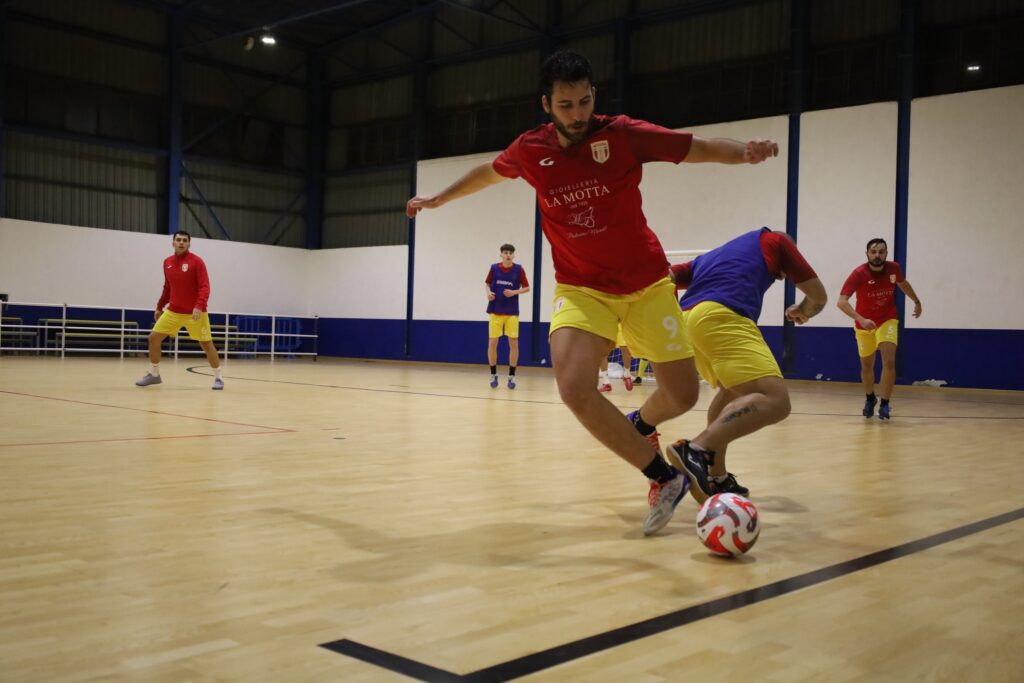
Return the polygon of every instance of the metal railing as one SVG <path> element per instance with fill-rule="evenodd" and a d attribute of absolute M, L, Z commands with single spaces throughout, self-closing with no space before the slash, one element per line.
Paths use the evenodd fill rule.
<path fill-rule="evenodd" d="M 70 353 L 115 353 L 122 358 L 127 354 L 148 354 L 148 339 L 153 323 L 151 310 L 122 307 L 12 301 L 2 303 L 0 319 L 0 352 L 30 352 L 65 356 Z M 215 344 L 219 343 L 218 352 L 224 357 L 270 357 L 317 356 L 319 317 L 287 316 L 237 312 L 212 312 L 211 320 L 223 316 L 223 323 L 211 323 Z M 182 348 L 179 335 L 171 338 L 171 348 L 163 351 L 175 358 L 184 355 L 204 354 L 201 348 Z M 118 311 L 119 317 L 92 319 L 86 317 L 89 311 Z M 26 323 L 20 313 L 22 308 L 29 309 L 35 323 Z M 312 321 L 313 333 L 302 332 L 301 321 Z M 145 314 L 131 316 L 148 320 L 149 327 L 128 316 L 128 312 Z M 245 327 L 263 327 L 264 322 L 269 323 L 269 332 Z M 69 343 L 69 339 L 84 343 Z M 76 314 L 69 318 L 69 310 Z"/>

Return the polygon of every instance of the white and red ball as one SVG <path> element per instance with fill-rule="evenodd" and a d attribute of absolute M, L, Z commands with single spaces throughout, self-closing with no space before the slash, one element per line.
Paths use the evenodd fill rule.
<path fill-rule="evenodd" d="M 757 509 L 751 501 L 737 494 L 731 493 L 720 493 L 712 496 L 705 501 L 697 516 L 696 523 L 697 535 L 705 546 L 714 554 L 727 557 L 737 556 L 746 553 L 757 541 L 760 531 L 759 517 Z"/>

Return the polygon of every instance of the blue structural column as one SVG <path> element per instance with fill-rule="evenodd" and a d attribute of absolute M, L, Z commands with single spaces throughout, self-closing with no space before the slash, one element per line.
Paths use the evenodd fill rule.
<path fill-rule="evenodd" d="M 426 107 L 427 85 L 427 69 L 422 63 L 417 65 L 413 78 L 412 143 L 412 159 L 410 167 L 410 197 L 417 195 L 417 163 L 423 154 L 426 138 L 427 111 Z M 414 290 L 415 241 L 416 233 L 416 219 L 409 219 L 408 224 L 407 303 L 406 308 L 405 342 L 404 349 L 406 357 L 413 357 Z"/>
<path fill-rule="evenodd" d="M 6 110 L 7 93 L 6 88 L 6 54 L 7 24 L 6 17 L 7 11 L 5 3 L 0 3 L 0 217 L 7 215 L 6 202 L 6 182 L 5 178 L 6 158 L 6 149 L 5 142 L 6 134 L 4 114 Z"/>
<path fill-rule="evenodd" d="M 901 35 L 898 57 L 899 81 L 897 136 L 897 156 L 893 252 L 893 258 L 903 267 L 903 272 L 907 273 L 907 247 L 911 112 L 914 84 L 914 44 L 917 16 L 917 0 L 902 0 L 900 26 Z M 905 305 L 905 297 L 900 293 L 896 298 L 899 323 L 899 337 L 903 337 Z M 903 343 L 897 346 L 897 375 L 902 365 Z"/>
<path fill-rule="evenodd" d="M 181 9 L 168 14 L 167 47 L 168 71 L 168 111 L 166 213 L 166 234 L 172 234 L 179 229 L 180 194 L 183 155 L 182 150 L 182 109 L 183 105 L 182 84 L 183 49 L 185 13 Z"/>
<path fill-rule="evenodd" d="M 305 245 L 306 249 L 320 249 L 322 244 L 323 210 L 325 175 L 325 150 L 327 143 L 326 111 L 324 93 L 324 56 L 316 51 L 309 53 L 307 64 L 307 126 L 305 222 L 306 226 Z"/>
<path fill-rule="evenodd" d="M 805 106 L 807 83 L 806 57 L 807 53 L 807 38 L 809 31 L 809 0 L 793 0 L 791 19 L 789 90 L 789 134 L 787 158 L 787 181 L 786 232 L 796 242 L 798 229 L 800 132 L 800 118 Z M 795 367 L 795 325 L 784 318 L 782 346 L 782 371 L 791 373 Z M 789 308 L 795 301 L 795 288 L 788 278 L 785 282 L 784 307 Z"/>

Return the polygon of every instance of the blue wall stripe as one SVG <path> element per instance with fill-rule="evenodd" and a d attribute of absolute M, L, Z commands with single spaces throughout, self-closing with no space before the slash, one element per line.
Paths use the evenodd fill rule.
<path fill-rule="evenodd" d="M 904 366 L 899 372 L 901 384 L 928 379 L 943 379 L 952 387 L 1024 390 L 1024 358 L 1019 351 L 1024 345 L 1024 330 L 923 329 L 911 328 L 901 332 L 900 347 L 905 349 Z M 412 326 L 417 340 L 415 354 L 405 355 L 404 340 L 405 321 L 399 319 L 385 320 L 321 318 L 319 352 L 325 356 L 395 360 L 400 359 L 485 365 L 486 359 L 487 321 L 414 321 Z M 859 362 L 852 328 L 803 326 L 795 329 L 795 344 L 802 352 L 794 356 L 794 368 L 785 375 L 792 379 L 859 382 Z M 536 359 L 527 360 L 521 352 L 520 366 L 547 366 L 539 359 L 551 359 L 547 338 L 549 323 L 521 322 L 521 338 L 538 338 L 542 341 L 535 351 Z M 777 358 L 782 358 L 783 326 L 761 327 L 764 338 Z M 507 340 L 499 344 L 499 365 L 507 365 Z M 966 354 L 962 349 L 984 349 L 984 353 Z"/>

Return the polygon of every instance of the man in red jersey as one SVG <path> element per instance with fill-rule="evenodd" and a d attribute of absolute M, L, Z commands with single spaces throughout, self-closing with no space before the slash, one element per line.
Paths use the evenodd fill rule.
<path fill-rule="evenodd" d="M 660 452 L 655 425 L 684 413 L 697 402 L 698 386 L 692 347 L 687 338 L 664 251 L 642 212 L 639 186 L 643 164 L 651 161 L 741 163 L 755 164 L 778 154 L 778 144 L 766 139 L 743 143 L 725 138 L 705 139 L 626 117 L 594 115 L 595 92 L 589 60 L 567 49 L 548 57 L 543 66 L 541 103 L 551 122 L 520 135 L 496 160 L 478 165 L 438 194 L 412 197 L 406 207 L 410 219 L 423 209 L 433 209 L 511 178 L 522 177 L 536 189 L 544 233 L 551 244 L 556 280 L 550 338 L 553 367 L 561 398 L 583 425 L 607 447 L 645 474 L 651 483 L 644 534 L 653 534 L 667 523 L 689 486 L 688 478 L 666 462 Z M 628 416 L 633 428 L 599 392 L 593 380 L 616 338 L 621 323 L 624 339 L 634 353 L 655 363 L 658 387 L 639 410 Z"/>
<path fill-rule="evenodd" d="M 176 336 L 182 326 L 186 327 L 190 337 L 201 345 L 215 374 L 212 389 L 221 391 L 224 387 L 218 354 L 212 340 L 207 304 L 210 293 L 210 284 L 205 264 L 201 258 L 190 252 L 190 233 L 178 230 L 173 237 L 174 255 L 165 259 L 163 264 L 164 286 L 154 314 L 155 324 L 149 336 L 148 342 L 151 370 L 135 383 L 138 387 L 162 383 L 159 367 L 162 341 L 168 336 Z"/>
<path fill-rule="evenodd" d="M 881 404 L 878 411 L 878 418 L 887 421 L 890 417 L 890 399 L 895 380 L 895 359 L 897 343 L 898 314 L 895 302 L 895 289 L 897 285 L 914 303 L 913 317 L 920 317 L 922 309 L 920 299 L 904 276 L 898 263 L 887 260 L 887 242 L 881 238 L 874 238 L 867 243 L 866 252 L 867 262 L 855 268 L 843 285 L 837 307 L 855 321 L 855 333 L 861 364 L 861 377 L 866 399 L 862 413 L 867 419 L 873 416 L 877 399 L 874 390 L 874 366 L 876 349 L 881 356 L 883 365 L 880 381 Z M 850 296 L 856 294 L 856 309 L 848 303 Z"/>

